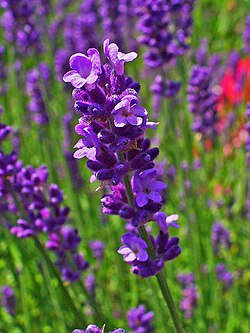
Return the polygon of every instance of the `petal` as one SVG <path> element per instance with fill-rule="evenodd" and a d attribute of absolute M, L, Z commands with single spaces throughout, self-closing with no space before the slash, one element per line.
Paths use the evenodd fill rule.
<path fill-rule="evenodd" d="M 97 49 L 93 48 L 89 48 L 91 49 L 88 49 L 87 53 L 91 60 L 92 66 L 92 72 L 93 72 L 97 75 L 101 73 L 102 71 L 101 66 L 101 62 L 100 55 Z"/>
<path fill-rule="evenodd" d="M 148 194 L 148 198 L 154 201 L 155 202 L 160 202 L 162 201 L 162 197 L 159 192 L 153 191 L 155 192 L 152 192 Z"/>
<path fill-rule="evenodd" d="M 157 129 L 157 125 L 159 125 L 159 122 L 147 122 L 146 125 L 146 127 L 151 129 L 156 130 Z"/>
<path fill-rule="evenodd" d="M 105 55 L 109 58 L 109 51 L 108 47 L 109 47 L 110 40 L 108 37 L 103 43 L 103 50 Z"/>
<path fill-rule="evenodd" d="M 179 217 L 178 214 L 174 214 L 167 216 L 166 221 L 168 223 L 175 221 L 177 221 Z"/>
<path fill-rule="evenodd" d="M 119 63 L 118 54 L 118 49 L 119 49 L 117 45 L 115 43 L 111 43 L 108 48 L 109 54 L 109 58 L 111 62 L 112 62 L 114 66 L 115 65 Z"/>
<path fill-rule="evenodd" d="M 118 114 L 116 116 L 115 114 L 114 121 L 114 125 L 117 127 L 123 127 L 127 124 L 126 117 L 122 116 L 124 115 Z"/>
<path fill-rule="evenodd" d="M 124 259 L 126 262 L 130 262 L 135 260 L 136 259 L 136 255 L 131 251 L 131 253 L 125 256 Z"/>
<path fill-rule="evenodd" d="M 88 153 L 87 151 L 86 157 L 91 160 L 95 160 L 96 154 L 96 148 L 94 147 L 90 148 L 88 148 Z"/>
<path fill-rule="evenodd" d="M 131 110 L 133 113 L 139 116 L 146 116 L 148 113 L 148 111 L 144 108 L 142 106 L 136 105 L 132 107 Z"/>
<path fill-rule="evenodd" d="M 160 181 L 155 181 L 150 185 L 150 189 L 153 190 L 159 191 L 165 189 L 167 187 L 166 184 Z"/>
<path fill-rule="evenodd" d="M 120 60 L 124 60 L 122 61 L 128 62 L 133 61 L 136 57 L 137 59 L 138 54 L 136 52 L 132 52 L 125 54 L 121 52 L 118 52 L 118 59 Z"/>
<path fill-rule="evenodd" d="M 138 126 L 142 124 L 143 121 L 142 118 L 138 117 L 134 115 L 132 115 L 127 117 L 126 118 L 127 122 L 131 124 L 132 125 Z"/>
<path fill-rule="evenodd" d="M 118 110 L 123 108 L 127 106 L 128 105 L 128 101 L 124 100 L 123 100 L 117 104 L 116 105 L 114 108 L 114 110 Z"/>
<path fill-rule="evenodd" d="M 85 146 L 82 139 L 79 139 L 75 145 L 74 144 L 73 148 L 83 148 Z"/>
<path fill-rule="evenodd" d="M 142 262 L 147 261 L 148 257 L 148 255 L 147 251 L 143 250 L 145 249 L 140 249 L 140 250 L 137 254 L 137 260 L 142 261 Z"/>
<path fill-rule="evenodd" d="M 86 79 L 86 83 L 88 84 L 92 84 L 96 82 L 98 78 L 98 75 L 94 73 L 91 73 Z"/>
<path fill-rule="evenodd" d="M 148 198 L 146 194 L 142 192 L 141 192 L 137 194 L 136 198 L 136 202 L 139 207 L 141 207 L 145 206 L 148 202 Z"/>
<path fill-rule="evenodd" d="M 74 70 L 75 70 L 79 73 L 81 77 L 85 78 L 88 77 L 90 73 L 92 68 L 92 64 L 90 59 L 85 55 L 81 53 L 76 53 L 70 57 L 69 64 L 70 62 L 70 67 Z"/>
<path fill-rule="evenodd" d="M 118 253 L 124 255 L 128 255 L 131 251 L 131 249 L 130 249 L 125 245 L 121 246 L 118 250 Z"/>
<path fill-rule="evenodd" d="M 75 70 L 70 70 L 72 71 L 68 71 L 65 75 L 64 73 L 63 80 L 65 82 L 71 82 L 72 78 L 74 78 L 77 74 L 79 77 L 79 73 Z"/>
<path fill-rule="evenodd" d="M 79 159 L 80 159 L 86 156 L 88 149 L 89 148 L 84 147 L 82 148 L 77 150 L 73 155 L 74 158 Z"/>

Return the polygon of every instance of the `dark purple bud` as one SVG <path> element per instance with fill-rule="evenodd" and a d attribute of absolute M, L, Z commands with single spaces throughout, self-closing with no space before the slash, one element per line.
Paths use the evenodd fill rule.
<path fill-rule="evenodd" d="M 151 160 L 154 160 L 159 154 L 159 150 L 156 146 L 155 148 L 151 148 L 151 149 L 147 151 L 147 154 L 149 154 L 151 158 Z"/>
<path fill-rule="evenodd" d="M 178 256 L 179 254 L 180 256 L 181 251 L 181 247 L 177 245 L 176 246 L 172 246 L 171 248 L 167 250 L 165 254 L 163 255 L 163 259 L 164 261 L 168 261 L 172 260 Z"/>
<path fill-rule="evenodd" d="M 111 152 L 116 152 L 116 153 L 120 151 L 125 150 L 129 147 L 130 143 L 130 140 L 129 139 L 124 137 L 121 137 L 116 140 L 116 141 L 111 144 L 109 148 L 110 148 Z"/>
<path fill-rule="evenodd" d="M 114 135 L 111 131 L 107 130 L 101 130 L 98 134 L 97 136 L 100 142 L 105 144 L 109 144 L 113 142 L 115 140 L 115 136 Z"/>
<path fill-rule="evenodd" d="M 96 174 L 96 178 L 101 181 L 109 180 L 113 177 L 114 173 L 113 169 L 103 169 L 99 170 Z"/>
<path fill-rule="evenodd" d="M 135 212 L 134 208 L 131 207 L 127 205 L 125 206 L 124 206 L 120 209 L 118 213 L 119 213 L 120 217 L 126 220 L 128 220 L 134 217 L 135 213 Z"/>
<path fill-rule="evenodd" d="M 87 167 L 91 170 L 95 172 L 96 172 L 102 169 L 103 167 L 101 163 L 95 161 L 89 160 L 88 160 L 86 164 Z"/>
<path fill-rule="evenodd" d="M 141 154 L 138 155 L 140 156 L 136 156 L 131 162 L 131 168 L 135 170 L 142 169 L 140 168 L 144 167 L 149 161 L 150 163 L 151 157 L 149 154 L 145 153 Z"/>

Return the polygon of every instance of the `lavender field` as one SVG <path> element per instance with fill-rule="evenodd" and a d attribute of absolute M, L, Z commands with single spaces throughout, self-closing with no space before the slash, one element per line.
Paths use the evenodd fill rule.
<path fill-rule="evenodd" d="M 250 0 L 108 0 L 0 0 L 0 283 L 0 333 L 250 333 L 250 262 L 249 258 L 250 236 Z"/>

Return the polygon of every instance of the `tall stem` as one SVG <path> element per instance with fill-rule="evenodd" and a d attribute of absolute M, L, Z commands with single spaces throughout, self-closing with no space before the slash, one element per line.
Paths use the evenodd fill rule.
<path fill-rule="evenodd" d="M 37 248 L 40 252 L 45 260 L 49 268 L 53 274 L 56 278 L 62 291 L 66 297 L 69 305 L 72 311 L 73 312 L 77 322 L 82 324 L 86 324 L 84 317 L 81 314 L 76 307 L 72 299 L 70 294 L 67 289 L 64 285 L 62 280 L 57 270 L 54 266 L 54 265 L 43 246 L 40 242 L 36 236 L 34 236 L 34 241 Z"/>
<path fill-rule="evenodd" d="M 178 312 L 173 299 L 165 277 L 163 272 L 159 272 L 156 276 L 161 292 L 170 312 L 173 323 L 175 327 L 177 333 L 184 333 L 178 314 Z M 141 225 L 138 229 L 141 238 L 147 243 L 148 247 L 148 253 L 151 258 L 154 259 L 156 258 L 156 252 L 151 241 L 149 236 L 146 230 L 144 225 Z M 131 185 L 130 179 L 128 175 L 124 175 L 124 182 L 129 202 L 131 206 L 134 206 L 134 198 L 132 190 Z"/>

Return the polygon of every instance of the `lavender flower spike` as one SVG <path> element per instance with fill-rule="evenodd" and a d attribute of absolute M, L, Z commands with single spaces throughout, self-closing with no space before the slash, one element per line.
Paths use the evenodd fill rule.
<path fill-rule="evenodd" d="M 102 72 L 99 52 L 94 48 L 92 48 L 87 51 L 88 56 L 81 53 L 77 53 L 71 56 L 69 62 L 70 66 L 72 70 L 68 72 L 62 77 L 65 82 L 70 82 L 76 88 L 80 88 L 84 86 L 89 91 L 95 88 L 95 83 L 98 79 L 98 75 Z"/>
<path fill-rule="evenodd" d="M 142 261 L 140 262 L 145 262 L 148 258 L 147 247 L 148 247 L 146 243 L 143 240 L 132 233 L 128 233 L 124 235 L 123 235 L 121 239 L 124 245 L 119 248 L 118 253 L 123 255 L 126 262 L 131 262 L 135 260 Z"/>
<path fill-rule="evenodd" d="M 125 54 L 121 52 L 117 51 L 119 50 L 118 46 L 114 43 L 109 44 L 111 43 L 109 38 L 104 41 L 103 46 L 104 53 L 113 66 L 118 76 L 119 75 L 123 75 L 124 73 L 124 63 L 133 61 L 137 56 L 137 52 L 132 52 Z"/>

